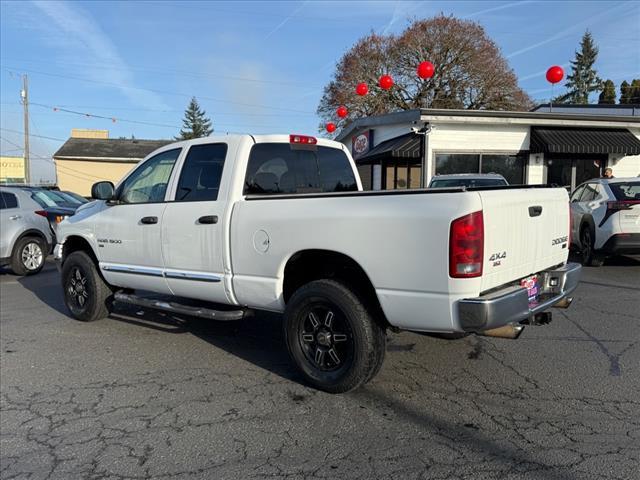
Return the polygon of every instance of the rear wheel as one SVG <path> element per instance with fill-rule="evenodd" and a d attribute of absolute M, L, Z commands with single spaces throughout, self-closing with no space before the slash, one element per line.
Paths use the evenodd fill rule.
<path fill-rule="evenodd" d="M 317 388 L 332 393 L 342 393 L 356 388 L 370 380 L 379 370 L 384 358 L 386 342 L 385 332 L 356 294 L 339 282 L 324 279 L 311 282 L 297 290 L 287 304 L 284 321 L 285 337 L 291 357 L 308 382 Z"/>
<path fill-rule="evenodd" d="M 36 237 L 26 237 L 21 239 L 16 243 L 11 260 L 11 270 L 17 275 L 29 275 L 37 273 L 43 268 L 46 256 L 46 243 L 42 238 Z"/>
<path fill-rule="evenodd" d="M 582 261 L 583 265 L 588 265 L 596 267 L 601 266 L 604 262 L 604 257 L 600 254 L 596 253 L 594 245 L 595 240 L 590 227 L 585 225 L 581 231 L 581 235 L 580 239 L 581 243 L 581 247 Z"/>
<path fill-rule="evenodd" d="M 65 303 L 74 318 L 83 321 L 92 321 L 107 317 L 111 311 L 112 297 L 112 292 L 109 286 L 100 275 L 92 258 L 86 252 L 78 251 L 70 254 L 63 264 L 62 271 L 62 279 Z"/>

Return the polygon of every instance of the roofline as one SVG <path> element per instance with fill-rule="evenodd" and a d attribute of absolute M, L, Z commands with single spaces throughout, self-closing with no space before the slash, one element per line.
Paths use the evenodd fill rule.
<path fill-rule="evenodd" d="M 640 117 L 611 115 L 597 115 L 519 111 L 470 110 L 448 109 L 412 109 L 369 117 L 365 117 L 357 119 L 346 127 L 335 139 L 341 142 L 355 131 L 365 128 L 402 123 L 417 123 L 421 121 L 430 121 L 431 117 L 490 118 L 525 120 L 537 120 L 537 122 L 530 122 L 539 124 L 543 121 L 552 121 L 551 125 L 557 121 L 575 121 L 599 124 L 607 124 L 607 126 L 640 127 Z M 615 122 L 621 125 L 610 125 Z"/>
<path fill-rule="evenodd" d="M 56 156 L 54 153 L 53 158 L 55 160 L 73 160 L 90 161 L 103 162 L 107 161 L 126 162 L 133 162 L 137 163 L 147 157 L 98 157 L 76 156 Z"/>
<path fill-rule="evenodd" d="M 561 108 L 579 108 L 596 109 L 600 108 L 617 109 L 633 109 L 640 108 L 640 104 L 556 104 L 556 107 Z M 553 104 L 547 103 L 537 104 L 533 109 L 529 110 L 532 112 L 539 108 L 546 108 Z"/>

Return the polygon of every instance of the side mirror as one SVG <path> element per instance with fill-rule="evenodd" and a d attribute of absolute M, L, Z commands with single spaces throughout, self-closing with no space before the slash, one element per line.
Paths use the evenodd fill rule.
<path fill-rule="evenodd" d="M 112 200 L 115 192 L 113 183 L 109 181 L 102 181 L 96 183 L 92 185 L 91 194 L 92 198 L 99 200 Z"/>

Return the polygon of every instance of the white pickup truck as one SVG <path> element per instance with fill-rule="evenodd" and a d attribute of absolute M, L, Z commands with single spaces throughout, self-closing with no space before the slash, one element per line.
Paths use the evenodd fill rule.
<path fill-rule="evenodd" d="M 580 276 L 580 265 L 567 263 L 569 248 L 569 202 L 565 188 L 493 187 L 363 192 L 355 165 L 346 148 L 338 142 L 301 135 L 231 135 L 178 142 L 154 151 L 117 185 L 101 181 L 93 186 L 92 195 L 96 199 L 60 224 L 54 254 L 61 267 L 65 302 L 74 317 L 87 322 L 108 316 L 114 300 L 217 320 L 238 320 L 253 309 L 284 312 L 284 333 L 292 359 L 312 386 L 331 392 L 346 392 L 374 378 L 384 361 L 387 328 L 453 336 L 474 333 L 516 338 L 524 325 L 550 322 L 550 306 L 567 307 Z"/>

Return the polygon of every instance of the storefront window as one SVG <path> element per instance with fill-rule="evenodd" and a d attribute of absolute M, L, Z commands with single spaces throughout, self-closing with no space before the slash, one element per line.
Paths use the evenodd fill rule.
<path fill-rule="evenodd" d="M 436 154 L 436 174 L 485 173 L 496 173 L 501 175 L 506 179 L 509 184 L 522 184 L 524 180 L 525 162 L 524 157 L 516 155 L 500 154 Z"/>
<path fill-rule="evenodd" d="M 504 155 L 482 154 L 481 163 L 481 173 L 496 173 L 501 175 L 506 179 L 509 184 L 522 184 L 524 177 L 524 157 L 513 155 Z"/>
<path fill-rule="evenodd" d="M 436 154 L 436 174 L 479 173 L 479 167 L 480 155 L 476 154 Z"/>

